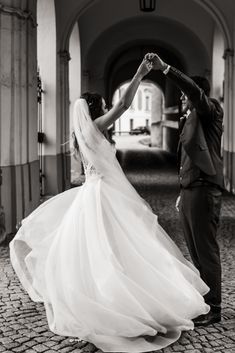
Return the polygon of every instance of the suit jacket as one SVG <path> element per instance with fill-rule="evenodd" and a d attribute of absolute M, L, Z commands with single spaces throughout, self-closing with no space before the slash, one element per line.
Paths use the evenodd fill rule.
<path fill-rule="evenodd" d="M 167 75 L 187 96 L 191 101 L 193 105 L 193 108 L 184 124 L 181 124 L 181 129 L 178 152 L 182 149 L 180 148 L 181 144 L 189 159 L 190 166 L 184 172 L 184 166 L 181 166 L 182 170 L 181 181 L 183 186 L 187 187 L 189 183 L 193 182 L 199 176 L 210 182 L 217 184 L 222 188 L 224 187 L 223 170 L 223 164 L 221 154 L 221 140 L 223 129 L 223 111 L 218 101 L 215 100 L 206 96 L 203 90 L 198 87 L 194 81 L 173 67 L 171 67 Z"/>

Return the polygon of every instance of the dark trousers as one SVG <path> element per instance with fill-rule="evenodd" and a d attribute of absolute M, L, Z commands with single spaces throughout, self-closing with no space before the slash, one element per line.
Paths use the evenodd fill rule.
<path fill-rule="evenodd" d="M 210 305 L 212 311 L 219 312 L 221 303 L 221 267 L 219 247 L 216 239 L 222 200 L 222 192 L 215 186 L 202 185 L 181 190 L 180 213 L 180 217 L 186 242 L 193 262 L 195 266 L 199 271 L 202 279 L 209 286 L 210 290 L 205 296 L 206 303 Z"/>

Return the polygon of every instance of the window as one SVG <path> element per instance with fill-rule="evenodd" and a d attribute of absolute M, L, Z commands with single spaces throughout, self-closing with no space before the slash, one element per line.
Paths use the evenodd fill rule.
<path fill-rule="evenodd" d="M 131 117 L 130 122 L 130 130 L 134 129 L 133 128 L 133 119 Z"/>
<path fill-rule="evenodd" d="M 138 110 L 142 110 L 142 93 L 140 90 L 138 93 Z"/>
<path fill-rule="evenodd" d="M 150 111 L 150 97 L 149 96 L 145 96 L 145 109 L 146 111 Z"/>

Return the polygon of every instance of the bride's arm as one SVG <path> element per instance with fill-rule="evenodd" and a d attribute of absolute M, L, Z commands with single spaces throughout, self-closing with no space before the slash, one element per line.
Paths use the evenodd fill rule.
<path fill-rule="evenodd" d="M 123 95 L 117 103 L 112 107 L 110 111 L 99 117 L 94 121 L 100 130 L 102 131 L 106 129 L 116 121 L 130 106 L 133 100 L 140 83 L 143 78 L 152 68 L 152 63 L 151 63 L 147 60 L 143 60 L 138 69 L 136 73 L 132 79 L 129 85 L 125 91 Z"/>

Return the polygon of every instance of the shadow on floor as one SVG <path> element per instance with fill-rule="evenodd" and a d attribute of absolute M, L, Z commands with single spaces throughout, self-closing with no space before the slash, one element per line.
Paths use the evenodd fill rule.
<path fill-rule="evenodd" d="M 125 172 L 133 170 L 140 171 L 143 169 L 155 170 L 164 169 L 168 169 L 177 170 L 177 160 L 176 156 L 168 152 L 157 149 L 148 150 L 142 149 L 144 150 L 128 150 L 117 150 L 117 158 L 120 164 Z"/>

